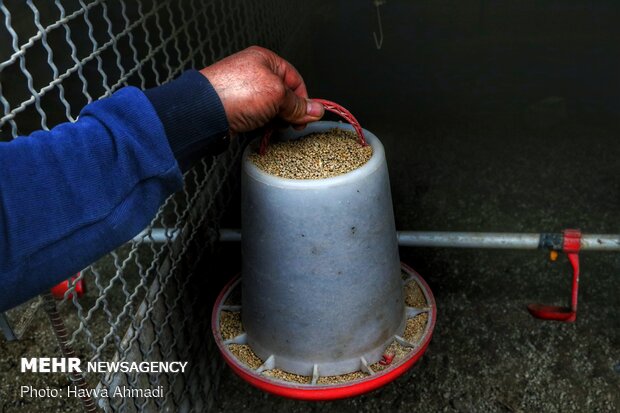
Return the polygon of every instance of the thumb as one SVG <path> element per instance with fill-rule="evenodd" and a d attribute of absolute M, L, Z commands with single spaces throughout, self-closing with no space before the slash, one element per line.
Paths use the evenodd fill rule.
<path fill-rule="evenodd" d="M 280 107 L 279 116 L 286 121 L 293 124 L 304 124 L 318 120 L 324 115 L 324 107 L 319 103 L 302 97 L 295 94 L 292 90 L 287 88 L 283 101 Z"/>

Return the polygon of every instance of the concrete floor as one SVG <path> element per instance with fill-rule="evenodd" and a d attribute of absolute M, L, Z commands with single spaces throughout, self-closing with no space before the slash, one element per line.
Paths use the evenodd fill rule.
<path fill-rule="evenodd" d="M 312 95 L 332 99 L 348 107 L 366 127 L 381 138 L 387 151 L 397 228 L 411 230 L 550 232 L 576 227 L 590 233 L 620 233 L 620 124 L 618 117 L 617 53 L 603 32 L 606 20 L 595 13 L 585 16 L 599 22 L 600 35 L 580 29 L 579 23 L 560 20 L 545 33 L 540 21 L 527 22 L 527 13 L 516 15 L 513 25 L 525 24 L 523 31 L 501 32 L 503 23 L 485 24 L 480 19 L 472 30 L 451 27 L 460 15 L 444 10 L 443 20 L 431 19 L 426 2 L 388 2 L 384 7 L 385 42 L 382 51 L 375 50 L 372 39 L 372 9 L 367 5 L 352 6 L 350 2 L 336 2 L 342 6 L 320 11 L 320 23 L 298 46 L 303 53 L 289 53 L 306 78 Z M 358 398 L 326 403 L 297 402 L 267 395 L 247 385 L 225 368 L 218 397 L 219 412 L 380 412 L 435 412 L 620 411 L 620 346 L 619 253 L 583 253 L 579 312 L 576 324 L 536 321 L 524 308 L 529 303 L 564 304 L 569 298 L 570 271 L 565 256 L 552 264 L 544 252 L 419 249 L 401 249 L 401 258 L 427 278 L 436 296 L 439 314 L 434 337 L 426 354 L 408 374 L 380 390 Z M 573 43 L 560 40 L 563 32 Z"/>

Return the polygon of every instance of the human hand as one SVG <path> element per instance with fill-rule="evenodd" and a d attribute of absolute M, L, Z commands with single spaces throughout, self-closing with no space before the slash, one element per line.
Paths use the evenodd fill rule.
<path fill-rule="evenodd" d="M 221 100 L 232 132 L 247 132 L 261 127 L 277 117 L 298 127 L 320 119 L 325 112 L 322 105 L 309 99 L 304 81 L 296 69 L 288 62 L 270 50 L 256 46 L 253 46 L 227 57 L 199 71 L 210 81 Z"/>

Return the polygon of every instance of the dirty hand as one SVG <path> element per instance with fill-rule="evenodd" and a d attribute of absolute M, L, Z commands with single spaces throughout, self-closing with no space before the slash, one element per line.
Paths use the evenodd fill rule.
<path fill-rule="evenodd" d="M 294 125 L 302 126 L 307 123 L 319 120 L 323 116 L 324 110 L 322 105 L 309 99 L 303 79 L 292 65 L 272 51 L 256 46 L 252 46 L 215 63 L 199 71 L 210 81 L 221 100 L 232 132 L 246 132 L 263 126 L 277 117 Z"/>

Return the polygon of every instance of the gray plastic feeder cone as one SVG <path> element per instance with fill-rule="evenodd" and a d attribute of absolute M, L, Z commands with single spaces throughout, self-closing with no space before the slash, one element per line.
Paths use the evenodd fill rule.
<path fill-rule="evenodd" d="M 249 161 L 248 154 L 256 148 L 249 146 L 243 155 L 242 196 L 242 255 L 242 319 L 250 348 L 264 360 L 269 360 L 267 368 L 275 367 L 295 374 L 312 375 L 316 369 L 321 376 L 342 374 L 359 370 L 381 359 L 384 350 L 396 334 L 402 334 L 406 319 L 400 266 L 387 167 L 383 146 L 373 133 L 364 131 L 367 140 L 373 149 L 373 156 L 364 166 L 346 174 L 326 179 L 306 180 L 285 179 L 268 174 Z M 334 122 L 315 122 L 301 132 L 285 131 L 285 138 L 299 136 L 336 127 L 351 130 L 350 125 Z"/>

